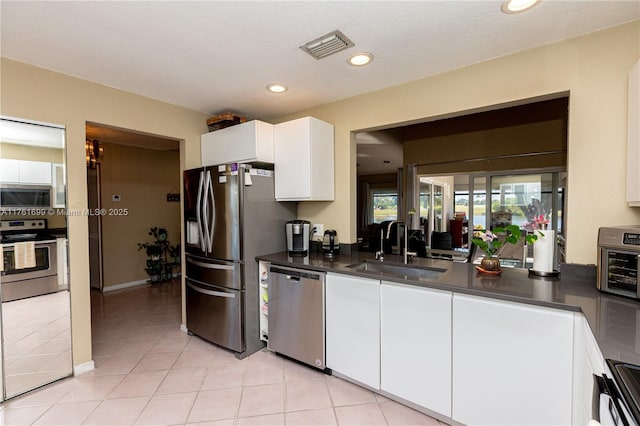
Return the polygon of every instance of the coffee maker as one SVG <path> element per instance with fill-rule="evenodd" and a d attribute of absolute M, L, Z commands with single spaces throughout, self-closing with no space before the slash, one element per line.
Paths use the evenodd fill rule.
<path fill-rule="evenodd" d="M 285 223 L 286 233 L 287 248 L 290 256 L 308 256 L 310 231 L 310 222 L 305 220 L 293 220 Z"/>

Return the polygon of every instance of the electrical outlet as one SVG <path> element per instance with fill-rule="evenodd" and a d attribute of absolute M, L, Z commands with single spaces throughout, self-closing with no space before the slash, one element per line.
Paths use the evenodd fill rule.
<path fill-rule="evenodd" d="M 322 236 L 324 232 L 324 225 L 322 224 L 313 224 L 313 226 L 311 227 L 315 228 L 315 231 L 314 236 Z"/>

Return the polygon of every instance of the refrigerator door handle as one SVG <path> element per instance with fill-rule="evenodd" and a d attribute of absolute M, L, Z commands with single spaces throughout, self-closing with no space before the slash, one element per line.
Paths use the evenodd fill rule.
<path fill-rule="evenodd" d="M 201 171 L 200 174 L 199 184 L 197 193 L 196 210 L 196 215 L 198 231 L 198 235 L 200 243 L 201 249 L 203 251 L 205 251 L 205 245 L 203 228 L 201 211 L 202 205 L 202 199 L 204 184 L 204 172 Z"/>
<path fill-rule="evenodd" d="M 229 298 L 235 298 L 235 294 L 232 293 L 220 292 L 205 289 L 195 286 L 188 281 L 187 280 L 186 285 L 193 290 L 199 293 L 211 296 Z"/>
<path fill-rule="evenodd" d="M 226 265 L 222 265 L 209 263 L 201 262 L 194 260 L 190 258 L 187 258 L 187 262 L 204 268 L 213 269 L 234 270 L 234 266 Z"/>
<path fill-rule="evenodd" d="M 203 200 L 201 207 L 202 211 L 203 219 L 203 224 L 204 244 L 203 251 L 210 252 L 212 244 L 209 240 L 209 214 L 208 207 L 209 187 L 211 184 L 211 175 L 209 170 L 207 170 L 204 175 Z"/>
<path fill-rule="evenodd" d="M 211 252 L 213 243 L 214 234 L 216 218 L 216 206 L 213 185 L 210 172 L 208 170 L 208 184 L 207 189 L 209 193 L 210 197 L 212 210 L 211 219 L 209 222 L 210 227 L 208 239 L 208 252 Z"/>

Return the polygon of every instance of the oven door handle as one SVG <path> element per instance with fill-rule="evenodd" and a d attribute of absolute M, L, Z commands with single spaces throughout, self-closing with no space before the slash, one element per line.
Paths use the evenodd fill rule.
<path fill-rule="evenodd" d="M 640 286 L 638 281 L 640 278 L 640 255 L 639 253 L 637 257 L 637 261 L 636 266 L 637 266 L 636 275 L 636 296 L 639 300 L 640 298 Z"/>
<path fill-rule="evenodd" d="M 600 415 L 600 406 L 601 396 L 604 395 L 608 397 L 606 393 L 606 385 L 603 378 L 594 374 L 593 377 L 593 384 L 592 407 L 592 419 L 600 423 L 601 420 Z"/>
<path fill-rule="evenodd" d="M 594 387 L 592 405 L 592 418 L 600 423 L 603 410 L 608 411 L 611 415 L 613 421 L 615 425 L 631 426 L 625 414 L 625 410 L 619 404 L 620 396 L 617 391 L 614 382 L 604 374 L 601 377 L 594 374 Z"/>

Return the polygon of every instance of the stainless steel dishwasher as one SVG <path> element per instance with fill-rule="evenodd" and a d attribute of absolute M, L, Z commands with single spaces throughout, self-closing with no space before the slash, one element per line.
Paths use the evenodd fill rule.
<path fill-rule="evenodd" d="M 325 274 L 323 273 L 276 266 L 271 266 L 270 270 L 268 288 L 269 292 L 269 349 L 307 364 L 320 369 L 325 369 L 325 327 L 324 310 L 325 288 Z"/>

